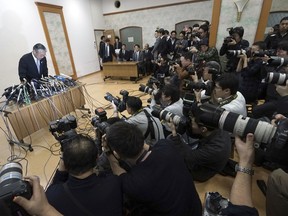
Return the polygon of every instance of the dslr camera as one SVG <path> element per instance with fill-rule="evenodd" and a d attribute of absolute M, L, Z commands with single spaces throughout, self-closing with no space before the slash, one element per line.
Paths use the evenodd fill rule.
<path fill-rule="evenodd" d="M 185 90 L 189 90 L 193 92 L 193 90 L 205 90 L 205 95 L 207 96 L 211 96 L 214 86 L 214 82 L 212 81 L 210 81 L 205 84 L 205 83 L 200 81 L 196 83 L 190 80 L 184 80 L 184 86 L 183 86 Z"/>
<path fill-rule="evenodd" d="M 121 90 L 120 93 L 120 95 L 124 96 L 122 98 L 122 101 L 119 97 L 115 97 L 110 93 L 108 91 L 104 97 L 104 99 L 106 99 L 108 101 L 112 102 L 116 105 L 117 109 L 120 112 L 124 112 L 122 111 L 126 110 L 126 102 L 128 98 L 129 92 L 125 90 Z"/>
<path fill-rule="evenodd" d="M 30 199 L 32 195 L 32 187 L 28 181 L 26 181 L 22 180 L 22 168 L 21 164 L 14 162 L 10 162 L 12 163 L 8 163 L 3 166 L 0 172 L 0 198 L 11 212 L 12 216 L 29 216 L 29 214 L 20 206 L 14 202 L 13 203 L 13 198 L 16 196 L 21 196 Z"/>
<path fill-rule="evenodd" d="M 227 111 L 224 109 L 208 103 L 205 103 L 200 106 L 194 106 L 192 112 L 195 119 L 208 127 L 213 128 L 219 128 L 232 133 L 241 137 L 245 137 L 249 133 L 253 133 L 255 138 L 255 148 L 263 147 L 263 149 L 272 148 L 283 149 L 288 141 L 288 119 L 284 119 L 279 121 L 276 126 L 271 125 L 270 123 L 254 119 L 247 117 L 231 112 Z"/>
<path fill-rule="evenodd" d="M 102 107 L 98 107 L 100 108 L 95 109 L 95 112 L 96 116 L 92 118 L 91 123 L 94 127 L 96 127 L 101 134 L 100 138 L 96 133 L 97 138 L 101 139 L 101 136 L 104 134 L 106 134 L 106 129 L 110 126 L 107 122 L 107 113 Z"/>

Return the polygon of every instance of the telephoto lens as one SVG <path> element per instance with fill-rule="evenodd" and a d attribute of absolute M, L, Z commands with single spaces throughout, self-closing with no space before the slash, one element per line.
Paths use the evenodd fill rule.
<path fill-rule="evenodd" d="M 284 73 L 270 72 L 267 75 L 266 79 L 265 81 L 272 84 L 285 85 L 286 85 L 286 82 L 288 78 L 288 74 Z"/>

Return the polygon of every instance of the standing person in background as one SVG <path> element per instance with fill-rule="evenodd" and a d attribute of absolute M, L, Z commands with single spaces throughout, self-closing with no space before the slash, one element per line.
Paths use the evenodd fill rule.
<path fill-rule="evenodd" d="M 102 71 L 103 69 L 103 57 L 104 59 L 103 53 L 105 53 L 105 42 L 106 38 L 103 34 L 103 36 L 101 36 L 101 40 L 99 44 L 99 49 L 98 54 L 100 58 L 100 67 Z"/>
<path fill-rule="evenodd" d="M 115 56 L 116 58 L 115 51 L 113 45 L 110 44 L 110 39 L 106 38 L 108 39 L 105 39 L 105 43 L 102 50 L 101 48 L 99 51 L 100 52 L 101 50 L 100 56 L 102 59 L 103 63 L 108 62 L 112 62 L 113 60 L 113 56 Z"/>
<path fill-rule="evenodd" d="M 48 76 L 48 72 L 47 61 L 45 56 L 47 51 L 45 46 L 40 43 L 38 43 L 33 46 L 33 51 L 22 56 L 20 60 L 19 59 L 18 72 L 21 83 L 22 81 L 23 83 L 24 79 L 28 81 L 29 82 L 33 79 L 41 79 L 42 77 L 46 77 Z"/>

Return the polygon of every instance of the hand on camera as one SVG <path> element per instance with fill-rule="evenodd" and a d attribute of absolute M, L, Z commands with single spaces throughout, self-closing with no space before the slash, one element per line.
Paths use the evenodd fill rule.
<path fill-rule="evenodd" d="M 252 133 L 248 133 L 246 137 L 245 141 L 241 140 L 242 139 L 238 136 L 235 137 L 235 144 L 239 157 L 239 165 L 244 167 L 251 168 L 253 164 L 254 160 L 254 136 Z"/>
<path fill-rule="evenodd" d="M 234 45 L 238 44 L 237 43 L 235 39 L 231 38 L 231 41 L 229 42 L 228 43 L 229 46 Z"/>
<path fill-rule="evenodd" d="M 24 178 L 25 180 L 29 181 L 32 186 L 33 190 L 33 194 L 29 201 L 28 199 L 27 199 L 21 196 L 17 196 L 12 200 L 16 203 L 25 209 L 30 215 L 43 216 L 49 215 L 52 216 L 58 216 L 62 215 L 53 208 L 48 202 L 43 188 L 40 184 L 40 182 L 39 177 L 35 176 L 29 176 Z"/>
<path fill-rule="evenodd" d="M 275 126 L 277 126 L 277 121 L 278 123 L 281 119 L 282 120 L 286 118 L 284 115 L 280 114 L 275 114 L 274 116 L 273 114 L 273 119 L 271 120 L 271 124 Z"/>
<path fill-rule="evenodd" d="M 173 124 L 173 120 L 170 116 L 170 118 L 169 122 L 167 122 L 168 127 L 171 129 L 172 135 L 173 136 L 177 136 L 176 127 L 174 123 Z"/>
<path fill-rule="evenodd" d="M 118 111 L 117 107 L 114 103 L 114 101 L 111 102 L 114 112 L 117 112 Z"/>

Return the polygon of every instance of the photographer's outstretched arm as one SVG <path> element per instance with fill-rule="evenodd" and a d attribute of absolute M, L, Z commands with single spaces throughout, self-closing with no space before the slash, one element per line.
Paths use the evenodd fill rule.
<path fill-rule="evenodd" d="M 27 180 L 32 184 L 33 192 L 33 194 L 30 200 L 20 196 L 17 196 L 12 200 L 16 203 L 24 208 L 30 215 L 43 216 L 61 216 L 62 214 L 55 210 L 56 209 L 49 204 L 47 199 L 43 188 L 40 184 L 40 182 L 39 177 L 35 176 L 30 176 L 25 178 Z"/>
<path fill-rule="evenodd" d="M 252 198 L 252 168 L 254 160 L 254 135 L 250 133 L 246 135 L 246 140 L 245 142 L 241 140 L 238 136 L 236 136 L 235 141 L 236 148 L 239 155 L 239 167 L 237 173 L 237 174 L 233 183 L 230 195 L 230 201 L 235 205 L 243 205 L 251 207 L 253 207 Z"/>

